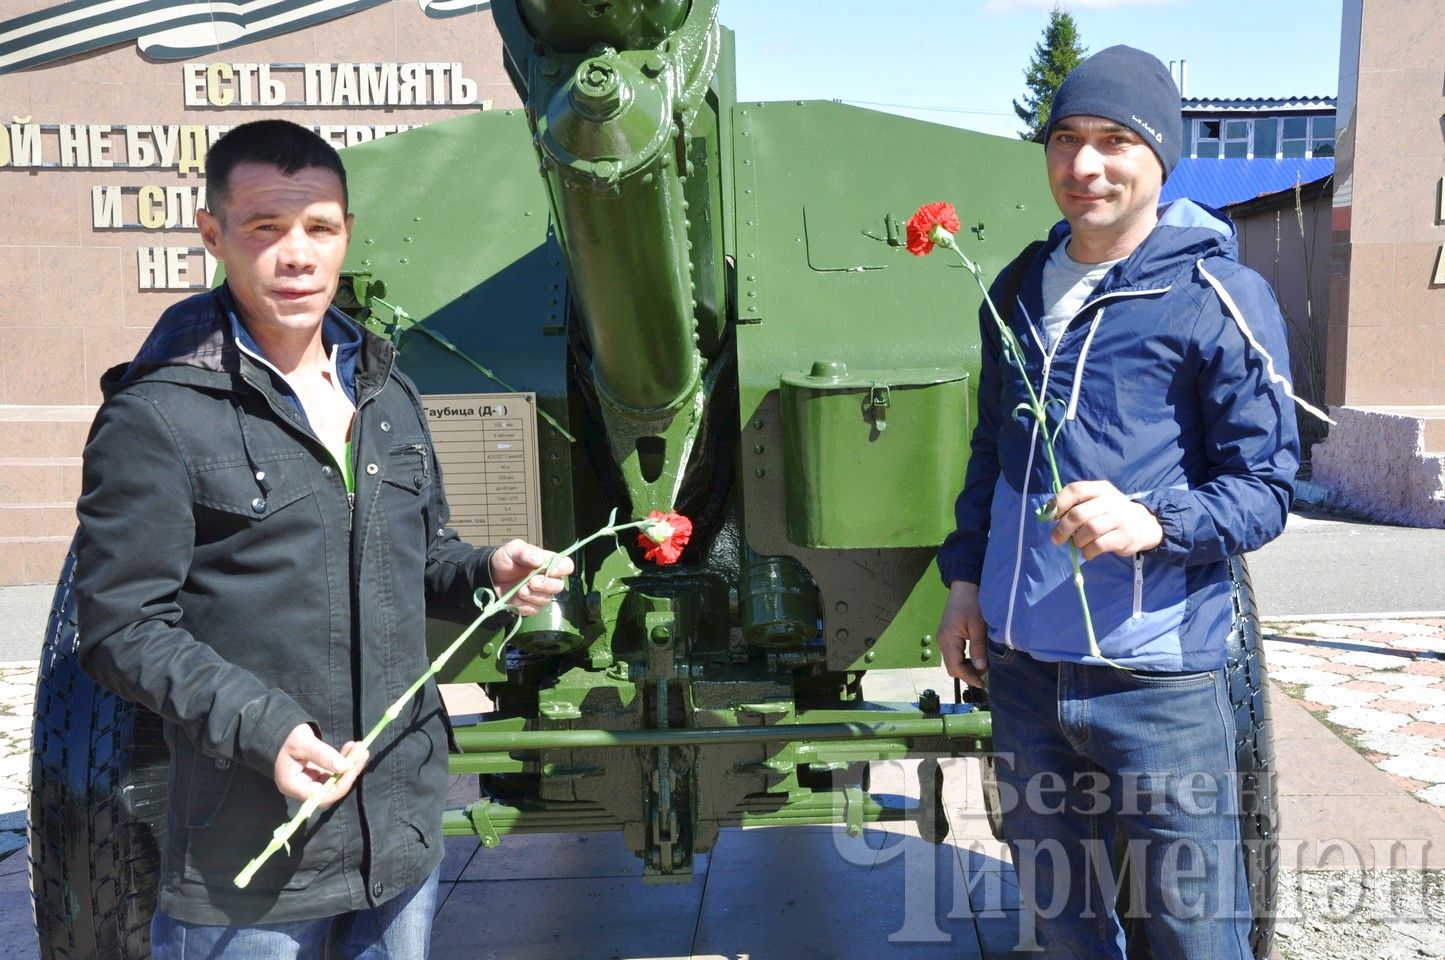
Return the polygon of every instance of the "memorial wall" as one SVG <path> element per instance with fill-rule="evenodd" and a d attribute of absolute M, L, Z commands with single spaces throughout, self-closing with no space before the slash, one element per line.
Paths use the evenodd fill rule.
<path fill-rule="evenodd" d="M 310 126 L 340 149 L 469 112 L 519 105 L 501 64 L 501 44 L 486 3 L 469 0 L 287 0 L 261 5 L 246 2 L 125 0 L 62 3 L 55 0 L 5 0 L 0 18 L 0 337 L 0 405 L 73 405 L 99 402 L 98 379 L 106 368 L 129 357 L 164 308 L 208 284 L 214 268 L 195 228 L 195 211 L 205 204 L 204 159 L 209 144 L 235 124 L 265 117 L 283 117 Z"/>

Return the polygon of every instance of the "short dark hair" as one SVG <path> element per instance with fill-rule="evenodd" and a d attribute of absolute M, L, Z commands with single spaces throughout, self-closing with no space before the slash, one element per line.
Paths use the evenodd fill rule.
<path fill-rule="evenodd" d="M 334 172 L 340 180 L 343 197 L 343 210 L 350 210 L 345 170 L 336 148 L 313 131 L 287 120 L 266 119 L 244 123 L 233 128 L 211 145 L 206 156 L 206 207 L 219 219 L 224 219 L 224 208 L 228 195 L 232 171 L 240 163 L 258 163 L 277 167 L 283 174 L 292 175 L 307 168 L 321 168 Z"/>

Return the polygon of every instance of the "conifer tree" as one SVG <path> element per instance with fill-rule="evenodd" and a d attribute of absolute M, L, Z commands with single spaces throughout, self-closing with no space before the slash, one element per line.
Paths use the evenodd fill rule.
<path fill-rule="evenodd" d="M 1069 72 L 1087 56 L 1087 50 L 1080 44 L 1077 26 L 1072 15 L 1055 6 L 1051 12 L 1049 22 L 1043 33 L 1043 40 L 1035 46 L 1033 56 L 1025 73 L 1028 91 L 1022 101 L 1014 100 L 1012 106 L 1020 120 L 1028 126 L 1019 133 L 1020 139 L 1041 142 L 1055 93 Z"/>

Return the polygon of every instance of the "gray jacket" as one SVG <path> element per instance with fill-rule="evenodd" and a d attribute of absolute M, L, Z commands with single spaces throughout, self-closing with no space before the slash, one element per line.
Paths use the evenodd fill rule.
<path fill-rule="evenodd" d="M 447 782 L 447 727 L 438 690 L 429 682 L 372 747 L 370 765 L 346 799 L 312 819 L 241 891 L 231 881 L 299 804 L 280 795 L 272 778 L 274 760 L 291 729 L 308 721 L 334 746 L 361 735 L 427 666 L 423 624 L 429 601 L 457 620 L 471 619 L 473 587 L 488 584 L 489 549 L 472 549 L 449 530 L 447 506 L 425 416 L 413 386 L 394 367 L 395 349 L 333 310 L 326 319 L 328 340 L 341 339 L 354 377 L 354 507 L 333 460 L 311 431 L 287 384 L 242 345 L 247 338 L 225 286 L 188 299 L 166 312 L 132 364 L 110 371 L 102 383 L 106 395 L 85 448 L 77 563 L 81 665 L 102 684 L 162 715 L 172 756 L 159 904 L 174 919 L 209 924 L 277 922 L 326 916 L 379 903 L 426 877 L 442 857 L 441 817 Z"/>

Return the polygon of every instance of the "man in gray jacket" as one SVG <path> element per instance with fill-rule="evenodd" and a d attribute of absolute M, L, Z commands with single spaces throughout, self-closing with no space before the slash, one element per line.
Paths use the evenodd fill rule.
<path fill-rule="evenodd" d="M 517 539 L 494 549 L 468 547 L 448 526 L 448 511 L 425 414 L 414 387 L 395 367 L 396 350 L 331 307 L 351 232 L 344 170 L 335 150 L 308 129 L 270 119 L 237 127 L 214 144 L 207 158 L 208 209 L 197 215 L 203 241 L 226 268 L 226 283 L 168 309 L 132 362 L 110 371 L 85 454 L 76 568 L 81 664 L 100 682 L 163 716 L 171 752 L 166 843 L 151 942 L 155 957 L 252 958 L 364 957 L 409 960 L 426 955 L 442 850 L 441 817 L 447 782 L 447 730 L 439 691 L 429 682 L 366 754 L 353 743 L 427 666 L 423 625 L 428 607 L 470 620 L 476 587 L 510 588 L 551 554 Z M 242 890 L 232 880 L 303 800 L 319 789 L 325 807 Z M 572 564 L 564 559 L 517 594 L 519 612 L 532 613 L 562 590 Z"/>

